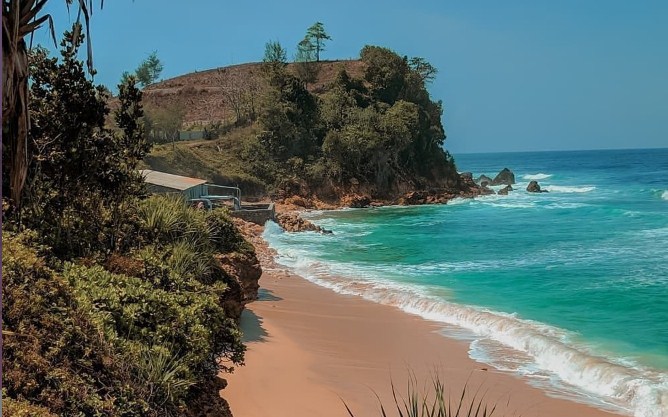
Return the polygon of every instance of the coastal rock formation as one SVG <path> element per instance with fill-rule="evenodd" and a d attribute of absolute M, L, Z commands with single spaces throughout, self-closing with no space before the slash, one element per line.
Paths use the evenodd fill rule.
<path fill-rule="evenodd" d="M 465 172 L 460 174 L 460 189 L 464 190 L 468 189 L 477 188 L 478 186 L 473 179 L 473 174 L 469 172 Z"/>
<path fill-rule="evenodd" d="M 549 191 L 545 190 L 542 190 L 540 186 L 537 181 L 533 180 L 528 184 L 526 191 L 527 190 L 528 192 L 541 193 L 546 193 Z"/>
<path fill-rule="evenodd" d="M 464 182 L 465 183 L 474 183 L 473 176 L 474 175 L 470 172 L 462 172 L 464 173 L 460 173 L 460 180 Z"/>
<path fill-rule="evenodd" d="M 507 186 L 501 189 L 497 192 L 497 194 L 502 195 L 509 195 L 507 194 L 511 191 L 513 191 L 513 189 L 511 185 L 507 185 Z"/>
<path fill-rule="evenodd" d="M 355 194 L 351 195 L 347 195 L 341 198 L 341 205 L 352 208 L 368 208 L 371 204 L 371 199 L 368 195 L 364 194 Z"/>
<path fill-rule="evenodd" d="M 285 204 L 308 209 L 312 209 L 316 208 L 314 202 L 310 199 L 298 195 L 294 195 L 286 198 L 282 201 Z"/>
<path fill-rule="evenodd" d="M 227 387 L 227 381 L 219 375 L 210 379 L 206 384 L 195 391 L 195 395 L 192 401 L 193 406 L 186 408 L 183 412 L 182 417 L 233 417 L 228 403 L 221 395 L 220 391 Z"/>
<path fill-rule="evenodd" d="M 454 195 L 450 198 L 458 197 L 467 198 L 471 198 L 482 195 L 494 194 L 494 191 L 486 186 L 480 186 L 474 182 L 473 177 L 471 173 L 461 173 L 460 176 L 460 182 L 458 191 L 451 193 Z"/>
<path fill-rule="evenodd" d="M 483 185 L 483 183 L 491 184 L 494 181 L 491 178 L 483 174 L 476 180 L 476 183 Z"/>
<path fill-rule="evenodd" d="M 260 264 L 254 252 L 246 253 L 234 252 L 216 256 L 220 268 L 225 274 L 227 278 L 228 289 L 223 302 L 223 306 L 226 312 L 233 318 L 238 319 L 245 305 L 257 299 L 259 285 L 259 281 L 262 271 Z"/>
<path fill-rule="evenodd" d="M 510 185 L 515 184 L 515 177 L 513 173 L 507 168 L 502 169 L 496 177 L 492 180 L 491 185 Z"/>
<path fill-rule="evenodd" d="M 487 183 L 484 183 L 484 184 L 480 186 L 480 195 L 491 195 L 496 194 L 494 190 L 490 188 L 489 188 Z"/>
<path fill-rule="evenodd" d="M 329 230 L 324 229 L 316 225 L 311 222 L 300 217 L 298 213 L 290 212 L 285 213 L 280 213 L 276 215 L 276 221 L 285 231 L 290 232 L 314 231 L 326 234 L 333 233 Z"/>

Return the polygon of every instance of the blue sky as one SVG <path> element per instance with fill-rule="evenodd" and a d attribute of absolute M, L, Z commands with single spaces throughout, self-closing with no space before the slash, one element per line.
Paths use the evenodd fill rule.
<path fill-rule="evenodd" d="M 278 40 L 292 53 L 308 26 L 320 20 L 332 38 L 323 59 L 354 58 L 365 44 L 385 45 L 403 55 L 424 57 L 439 69 L 439 75 L 430 88 L 433 98 L 444 100 L 444 122 L 448 136 L 445 147 L 453 153 L 513 151 L 668 147 L 668 1 L 571 0 L 497 1 L 453 0 L 431 1 L 274 1 L 230 2 L 218 0 L 177 1 L 169 0 L 105 0 L 104 9 L 95 8 L 91 23 L 97 82 L 114 87 L 123 71 L 132 70 L 155 49 L 165 66 L 163 78 L 220 66 L 260 60 L 267 40 Z M 55 19 L 57 35 L 63 32 L 77 15 L 68 16 L 64 1 L 52 0 L 47 10 Z M 45 28 L 35 37 L 35 42 L 50 42 Z"/>

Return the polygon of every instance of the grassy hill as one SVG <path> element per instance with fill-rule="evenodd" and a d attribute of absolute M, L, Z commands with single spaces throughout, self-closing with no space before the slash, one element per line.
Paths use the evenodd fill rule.
<path fill-rule="evenodd" d="M 164 138 L 168 143 L 157 144 L 144 162 L 146 167 L 172 173 L 203 178 L 219 184 L 240 186 L 246 196 L 279 195 L 309 197 L 335 202 L 350 194 L 363 194 L 372 198 L 393 199 L 409 191 L 433 189 L 455 189 L 461 185 L 452 158 L 443 148 L 445 133 L 441 120 L 442 102 L 432 100 L 426 87 L 438 71 L 423 59 L 402 57 L 390 49 L 365 45 L 358 60 L 279 64 L 249 63 L 188 74 L 154 84 L 145 89 L 143 98 L 148 130 L 159 141 Z M 173 140 L 177 129 L 204 131 L 204 139 L 185 141 Z M 172 132 L 165 136 L 155 135 L 156 132 Z"/>
<path fill-rule="evenodd" d="M 246 196 L 262 196 L 267 193 L 269 185 L 256 174 L 240 156 L 248 152 L 248 142 L 257 136 L 261 129 L 256 122 L 247 122 L 235 127 L 235 111 L 226 92 L 228 87 L 251 82 L 258 87 L 255 93 L 258 101 L 262 101 L 268 87 L 262 78 L 262 63 L 247 63 L 186 74 L 151 85 L 144 90 L 143 104 L 148 109 L 163 109 L 178 108 L 183 109 L 183 129 L 198 129 L 220 123 L 225 131 L 212 140 L 194 140 L 155 145 L 150 155 L 144 159 L 144 167 L 180 175 L 192 176 L 209 180 L 219 184 L 240 186 Z M 326 91 L 342 68 L 353 77 L 362 78 L 366 64 L 360 60 L 320 61 L 317 80 L 306 87 L 316 96 Z M 294 74 L 296 70 L 295 64 L 287 64 L 287 71 Z"/>
<path fill-rule="evenodd" d="M 205 126 L 211 123 L 219 122 L 228 123 L 234 122 L 234 111 L 225 94 L 225 88 L 256 82 L 259 89 L 258 96 L 262 95 L 266 90 L 266 86 L 261 80 L 262 76 L 261 69 L 262 63 L 247 63 L 186 74 L 156 83 L 145 89 L 143 100 L 146 106 L 166 108 L 172 106 L 185 108 L 184 126 Z M 339 70 L 343 67 L 351 77 L 362 78 L 366 65 L 361 60 L 344 60 L 340 61 L 322 61 L 318 63 L 319 71 L 315 82 L 307 86 L 308 90 L 316 94 L 323 93 L 334 80 Z M 287 64 L 288 73 L 296 73 L 295 63 Z"/>

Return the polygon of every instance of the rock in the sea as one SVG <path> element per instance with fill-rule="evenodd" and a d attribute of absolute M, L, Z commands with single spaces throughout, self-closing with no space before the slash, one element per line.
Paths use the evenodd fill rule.
<path fill-rule="evenodd" d="M 546 190 L 542 190 L 540 186 L 537 181 L 533 180 L 528 184 L 528 185 L 526 190 L 529 192 L 540 193 L 544 193 L 549 192 Z"/>
<path fill-rule="evenodd" d="M 290 232 L 313 231 L 325 234 L 331 234 L 332 231 L 324 229 L 316 225 L 311 222 L 300 217 L 298 213 L 289 212 L 287 213 L 280 213 L 276 215 L 276 221 L 285 231 Z"/>
<path fill-rule="evenodd" d="M 510 185 L 515 184 L 515 177 L 513 173 L 508 168 L 504 168 L 504 169 L 500 171 L 498 175 L 492 180 L 491 185 Z"/>
<path fill-rule="evenodd" d="M 483 174 L 476 180 L 476 183 L 480 184 L 481 186 L 486 182 L 487 184 L 491 184 L 493 183 L 493 179 Z"/>
<path fill-rule="evenodd" d="M 480 187 L 481 196 L 482 195 L 491 195 L 495 194 L 495 191 L 493 189 L 489 188 L 487 184 L 486 183 Z"/>
<path fill-rule="evenodd" d="M 497 194 L 502 195 L 508 195 L 509 192 L 514 190 L 513 189 L 512 186 L 508 185 L 507 186 L 501 189 L 497 192 Z"/>

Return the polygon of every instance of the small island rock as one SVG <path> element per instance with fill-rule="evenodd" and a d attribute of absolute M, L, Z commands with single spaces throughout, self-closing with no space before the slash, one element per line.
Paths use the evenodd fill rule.
<path fill-rule="evenodd" d="M 483 174 L 476 180 L 477 183 L 481 185 L 485 182 L 486 182 L 489 184 L 490 184 L 494 181 L 491 178 Z"/>
<path fill-rule="evenodd" d="M 514 190 L 513 189 L 512 186 L 508 185 L 507 186 L 501 189 L 497 192 L 497 194 L 502 195 L 508 195 L 509 192 Z"/>
<path fill-rule="evenodd" d="M 549 192 L 546 190 L 542 190 L 540 186 L 537 181 L 533 180 L 528 184 L 528 185 L 526 190 L 529 192 L 540 193 L 544 193 Z"/>
<path fill-rule="evenodd" d="M 515 178 L 514 173 L 507 168 L 502 169 L 498 175 L 492 180 L 491 185 L 510 185 L 515 184 Z"/>

